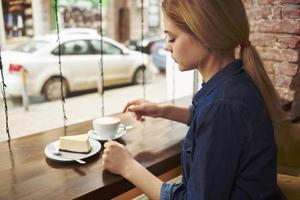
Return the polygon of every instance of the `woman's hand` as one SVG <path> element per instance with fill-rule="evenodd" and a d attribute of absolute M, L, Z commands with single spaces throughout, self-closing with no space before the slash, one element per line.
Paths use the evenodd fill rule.
<path fill-rule="evenodd" d="M 117 142 L 113 141 L 109 141 L 104 144 L 105 148 L 102 157 L 102 164 L 103 168 L 109 171 L 114 174 L 118 174 L 124 176 L 130 169 L 130 167 L 135 160 L 134 160 L 129 152 L 125 147 L 125 146 Z"/>
<path fill-rule="evenodd" d="M 155 103 L 153 103 L 143 99 L 138 99 L 140 100 L 136 100 L 128 102 L 124 109 L 123 108 L 123 112 L 130 111 L 128 112 L 133 112 L 135 117 L 138 121 L 143 121 L 146 119 L 142 116 L 147 116 L 156 118 L 157 117 L 162 117 L 163 113 L 163 106 L 161 106 Z"/>
<path fill-rule="evenodd" d="M 160 199 L 160 193 L 163 182 L 148 171 L 148 170 L 135 160 L 132 157 L 126 148 L 121 144 L 117 142 L 113 141 L 109 141 L 104 144 L 105 149 L 103 153 L 102 160 L 102 164 L 103 168 L 111 172 L 112 173 L 121 175 L 144 192 L 148 196 L 152 199 Z"/>

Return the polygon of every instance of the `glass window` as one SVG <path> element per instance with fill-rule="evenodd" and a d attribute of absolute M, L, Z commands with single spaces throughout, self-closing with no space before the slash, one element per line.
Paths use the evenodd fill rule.
<path fill-rule="evenodd" d="M 110 43 L 104 41 L 103 44 L 103 54 L 118 54 L 116 55 L 122 54 L 122 50 L 119 48 Z M 91 43 L 94 50 L 95 54 L 100 54 L 101 50 L 101 44 L 100 40 L 92 40 Z"/>
<path fill-rule="evenodd" d="M 4 65 L 8 63 L 18 64 L 26 67 L 28 74 L 28 81 L 26 81 L 26 92 L 33 95 L 27 98 L 20 89 L 21 81 L 9 81 L 16 78 L 15 74 L 5 73 L 5 80 L 8 88 L 7 92 L 20 98 L 8 98 L 9 109 L 19 111 L 8 113 L 12 123 L 10 127 L 12 138 L 18 137 L 51 129 L 61 127 L 63 119 L 61 105 L 56 109 L 54 102 L 47 102 L 47 96 L 51 95 L 53 99 L 61 99 L 61 81 L 50 76 L 60 77 L 59 67 L 61 67 L 64 79 L 63 89 L 67 89 L 68 100 L 65 109 L 68 120 L 67 125 L 93 119 L 99 115 L 102 98 L 98 93 L 97 88 L 103 83 L 100 74 L 102 60 L 104 68 L 103 72 L 105 91 L 104 97 L 105 107 L 105 116 L 120 112 L 123 107 L 129 100 L 142 98 L 144 91 L 149 101 L 160 102 L 169 99 L 174 95 L 178 96 L 185 91 L 191 91 L 186 84 L 176 84 L 182 77 L 177 74 L 177 69 L 170 64 L 165 74 L 166 64 L 166 54 L 163 50 L 163 45 L 152 45 L 162 38 L 163 31 L 160 26 L 155 26 L 151 24 L 145 25 L 144 41 L 141 42 L 141 31 L 140 20 L 141 4 L 138 0 L 128 4 L 136 20 L 132 21 L 134 30 L 126 43 L 119 43 L 114 36 L 122 27 L 115 29 L 119 24 L 114 18 L 114 5 L 103 6 L 103 16 L 99 12 L 99 5 L 95 3 L 88 6 L 83 5 L 86 0 L 62 0 L 58 2 L 61 29 L 60 30 L 60 49 L 58 45 L 57 29 L 47 33 L 50 28 L 54 28 L 52 21 L 42 20 L 48 23 L 40 33 L 46 33 L 34 38 L 20 38 L 20 42 L 26 39 L 26 43 L 20 43 L 16 40 L 18 44 L 17 51 L 28 52 L 25 59 L 20 63 L 17 55 L 3 54 Z M 159 2 L 155 0 L 149 0 L 149 12 L 145 10 L 145 21 L 154 20 L 153 16 L 159 11 Z M 22 108 L 24 102 L 30 103 L 29 108 L 37 109 L 36 115 L 32 116 Z M 133 52 L 122 46 L 128 42 L 135 51 L 140 51 L 142 46 L 144 53 L 149 54 L 142 57 L 139 52 Z M 56 12 L 47 4 L 41 11 L 48 16 Z M 103 47 L 103 61 L 101 57 L 101 35 L 96 33 L 101 30 L 104 36 Z M 5 121 L 4 109 L 0 107 L 0 122 Z M 5 123 L 0 123 L 0 141 L 5 129 Z M 37 53 L 42 50 L 46 52 L 32 58 L 29 52 Z M 144 84 L 138 85 L 132 84 L 132 82 L 141 83 L 145 77 L 145 90 L 136 88 L 142 88 Z M 59 49 L 62 56 L 60 66 L 58 55 Z M 0 93 L 0 106 L 4 103 Z M 54 73 L 45 74 L 45 70 L 50 70 Z M 80 28 L 68 28 L 71 27 L 88 27 L 92 29 Z M 8 37 L 12 36 L 11 32 L 5 32 Z M 146 65 L 145 71 L 140 67 Z M 185 82 L 190 83 L 190 77 Z M 88 0 L 92 2 L 97 2 L 97 0 Z M 13 47 L 7 44 L 8 49 Z M 156 50 L 150 55 L 152 49 Z M 21 115 L 23 120 L 18 120 Z M 138 3 L 139 9 L 135 9 Z M 29 33 L 33 29 L 29 27 Z M 171 88 L 176 85 L 176 89 Z M 80 96 L 85 98 L 76 98 Z M 50 119 L 51 123 L 47 123 Z"/>
<path fill-rule="evenodd" d="M 88 42 L 84 40 L 75 40 L 77 41 L 72 41 L 62 44 L 61 54 L 64 55 L 83 55 L 92 54 L 90 49 L 89 46 Z M 56 48 L 52 53 L 56 55 L 58 54 L 58 48 Z"/>

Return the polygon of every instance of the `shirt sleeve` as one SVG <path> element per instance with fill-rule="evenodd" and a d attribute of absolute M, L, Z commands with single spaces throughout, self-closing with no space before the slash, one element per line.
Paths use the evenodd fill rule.
<path fill-rule="evenodd" d="M 181 184 L 175 183 L 171 184 L 165 183 L 164 182 L 161 188 L 160 197 L 161 200 L 168 200 L 172 199 L 172 194 L 174 194 L 176 190 L 178 190 Z"/>
<path fill-rule="evenodd" d="M 187 125 L 190 126 L 193 118 L 194 110 L 194 106 L 192 105 L 189 106 L 189 111 L 190 115 L 189 120 L 188 119 Z"/>
<path fill-rule="evenodd" d="M 200 200 L 228 199 L 232 189 L 237 173 L 239 162 L 242 152 L 242 147 L 244 142 L 247 137 L 248 133 L 246 124 L 236 105 L 235 105 L 221 101 L 214 103 L 207 108 L 205 113 L 205 117 L 197 120 L 196 128 L 193 137 L 195 141 L 195 144 L 192 149 L 192 158 L 186 162 L 190 162 L 189 167 L 189 174 L 187 179 L 186 186 L 182 186 L 175 189 L 172 186 L 166 185 L 163 188 L 165 194 L 161 197 L 171 197 L 161 199 L 187 199 L 191 200 L 195 199 Z"/>

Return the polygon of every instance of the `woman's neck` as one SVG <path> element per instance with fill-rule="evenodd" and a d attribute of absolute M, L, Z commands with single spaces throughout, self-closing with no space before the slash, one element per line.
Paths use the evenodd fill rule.
<path fill-rule="evenodd" d="M 203 65 L 198 67 L 198 69 L 202 76 L 204 82 L 206 82 L 209 80 L 217 73 L 223 68 L 235 60 L 234 56 L 232 55 L 220 57 L 220 56 L 218 57 L 214 55 L 213 55 L 208 58 L 206 63 Z"/>

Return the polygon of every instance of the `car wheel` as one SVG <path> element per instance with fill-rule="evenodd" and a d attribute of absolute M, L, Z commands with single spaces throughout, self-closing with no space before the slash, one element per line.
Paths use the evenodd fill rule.
<path fill-rule="evenodd" d="M 144 69 L 146 68 L 142 67 L 139 67 L 135 72 L 133 78 L 133 83 L 136 84 L 142 84 L 143 82 L 143 77 Z M 146 75 L 145 78 L 146 79 Z M 146 82 L 146 80 L 144 81 Z"/>
<path fill-rule="evenodd" d="M 44 86 L 43 90 L 43 94 L 46 100 L 51 101 L 59 99 L 61 99 L 61 82 L 59 77 L 55 77 L 50 79 L 49 79 Z M 68 88 L 67 83 L 65 79 L 63 79 L 63 92 L 65 97 L 67 96 L 68 92 Z"/>

